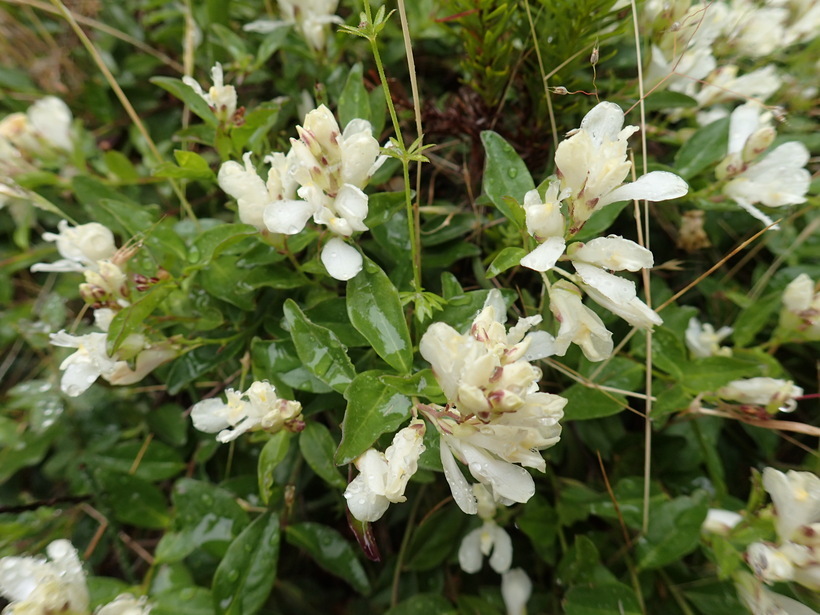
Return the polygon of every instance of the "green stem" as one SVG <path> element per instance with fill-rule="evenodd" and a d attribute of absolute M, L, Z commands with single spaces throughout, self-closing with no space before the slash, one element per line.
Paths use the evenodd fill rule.
<path fill-rule="evenodd" d="M 411 254 L 413 266 L 413 278 L 414 290 L 417 295 L 422 294 L 421 273 L 420 226 L 417 209 L 414 209 L 410 185 L 408 153 L 403 138 L 399 121 L 388 85 L 375 34 L 368 38 L 372 51 L 396 137 L 396 141 L 402 154 L 400 158 L 402 164 L 404 185 L 406 213 L 408 220 L 408 231 L 411 248 Z M 372 16 L 369 1 L 365 0 L 364 7 L 368 23 L 372 24 Z"/>

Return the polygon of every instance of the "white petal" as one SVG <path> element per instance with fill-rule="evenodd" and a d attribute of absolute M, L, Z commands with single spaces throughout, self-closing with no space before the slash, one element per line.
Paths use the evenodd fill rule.
<path fill-rule="evenodd" d="M 738 107 L 731 113 L 730 120 L 728 150 L 728 154 L 737 153 L 741 152 L 747 140 L 757 129 L 759 125 L 760 113 L 761 107 L 752 101 L 750 101 Z"/>
<path fill-rule="evenodd" d="M 477 500 L 469 484 L 460 470 L 446 440 L 446 436 L 442 435 L 440 443 L 440 456 L 445 476 L 451 490 L 454 500 L 461 510 L 466 514 L 476 514 L 478 509 Z"/>
<path fill-rule="evenodd" d="M 593 287 L 612 301 L 618 303 L 627 303 L 636 296 L 636 290 L 634 282 L 607 272 L 593 265 L 573 261 L 573 265 L 585 284 Z"/>
<path fill-rule="evenodd" d="M 520 264 L 525 267 L 538 271 L 543 272 L 547 271 L 553 267 L 564 251 L 566 243 L 563 237 L 555 236 L 547 238 L 547 240 L 521 259 Z"/>
<path fill-rule="evenodd" d="M 530 340 L 529 347 L 523 356 L 523 360 L 530 362 L 543 358 L 556 355 L 555 339 L 553 335 L 545 331 L 536 331 L 531 333 L 527 336 Z"/>
<path fill-rule="evenodd" d="M 609 102 L 601 102 L 585 115 L 581 123 L 580 128 L 589 132 L 596 145 L 600 146 L 604 140 L 611 141 L 617 139 L 624 122 L 624 114 L 621 108 L 617 104 Z"/>
<path fill-rule="evenodd" d="M 341 217 L 345 218 L 354 231 L 365 231 L 369 229 L 363 222 L 368 213 L 368 196 L 359 188 L 351 184 L 344 184 L 338 193 L 334 205 L 337 212 Z"/>
<path fill-rule="evenodd" d="M 503 324 L 506 320 L 506 313 L 507 309 L 503 297 L 498 289 L 493 288 L 489 292 L 484 302 L 483 309 L 489 306 L 493 307 L 494 313 L 494 319 L 498 322 Z"/>
<path fill-rule="evenodd" d="M 607 237 L 598 237 L 588 242 L 576 250 L 572 251 L 572 245 L 570 250 L 572 259 L 592 264 L 605 269 L 618 271 L 622 270 L 635 271 L 645 268 L 651 268 L 655 262 L 651 251 L 632 241 L 619 236 L 611 235 Z"/>
<path fill-rule="evenodd" d="M 353 247 L 346 243 L 338 237 L 334 237 L 328 241 L 322 249 L 321 260 L 329 275 L 338 280 L 345 281 L 354 277 L 362 270 L 363 262 L 362 255 Z"/>
<path fill-rule="evenodd" d="M 511 565 L 513 553 L 511 538 L 504 529 L 494 524 L 493 533 L 493 551 L 489 561 L 490 565 L 496 573 L 502 574 L 508 571 Z"/>
<path fill-rule="evenodd" d="M 194 405 L 191 411 L 191 418 L 196 429 L 208 433 L 215 433 L 226 428 L 231 424 L 227 418 L 228 410 L 227 406 L 219 399 L 214 398 L 201 401 Z"/>
<path fill-rule="evenodd" d="M 483 557 L 480 548 L 480 539 L 483 528 L 479 527 L 468 533 L 463 539 L 459 548 L 458 554 L 459 564 L 463 571 L 470 574 L 478 572 L 481 569 Z"/>
<path fill-rule="evenodd" d="M 637 181 L 618 187 L 602 198 L 598 205 L 600 207 L 612 203 L 627 200 L 645 200 L 656 202 L 678 198 L 688 193 L 688 184 L 680 177 L 672 173 L 664 171 L 654 171 L 640 177 Z"/>
<path fill-rule="evenodd" d="M 508 615 L 524 615 L 526 612 L 526 604 L 532 592 L 532 583 L 526 573 L 521 568 L 517 568 L 503 574 L 501 586 L 501 591 Z"/>
<path fill-rule="evenodd" d="M 375 493 L 369 489 L 363 474 L 359 474 L 348 485 L 343 495 L 347 501 L 348 508 L 353 516 L 360 521 L 374 522 L 381 518 L 389 506 L 390 502 L 386 497 Z"/>
<path fill-rule="evenodd" d="M 291 235 L 298 233 L 303 230 L 307 221 L 316 211 L 315 207 L 306 201 L 294 200 L 279 200 L 271 203 L 265 207 L 263 217 L 265 225 L 271 232 L 280 233 Z"/>

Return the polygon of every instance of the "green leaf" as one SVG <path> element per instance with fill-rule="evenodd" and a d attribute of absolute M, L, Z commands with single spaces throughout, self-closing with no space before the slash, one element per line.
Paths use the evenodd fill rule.
<path fill-rule="evenodd" d="M 285 529 L 286 539 L 289 544 L 306 550 L 322 568 L 346 581 L 358 592 L 367 595 L 371 590 L 370 583 L 362 566 L 349 542 L 337 531 L 327 526 L 316 523 L 307 522 L 290 525 Z"/>
<path fill-rule="evenodd" d="M 315 421 L 309 421 L 299 436 L 299 444 L 301 453 L 305 460 L 315 473 L 332 486 L 341 489 L 346 489 L 347 481 L 340 473 L 333 461 L 333 455 L 336 444 L 327 427 Z"/>
<path fill-rule="evenodd" d="M 218 613 L 228 615 L 252 615 L 260 610 L 266 601 L 276 579 L 280 542 L 279 517 L 271 512 L 266 512 L 255 520 L 232 542 L 214 575 L 212 589 L 215 607 Z"/>
<path fill-rule="evenodd" d="M 413 596 L 387 611 L 385 615 L 456 615 L 456 611 L 447 599 L 438 594 L 426 593 L 421 593 Z"/>
<path fill-rule="evenodd" d="M 338 392 L 343 393 L 356 375 L 355 369 L 338 337 L 328 329 L 317 325 L 309 320 L 293 300 L 289 299 L 284 302 L 284 314 L 298 355 L 302 362 L 317 378 Z"/>
<path fill-rule="evenodd" d="M 348 282 L 346 294 L 348 315 L 353 326 L 369 341 L 376 353 L 392 367 L 403 374 L 409 373 L 413 363 L 413 350 L 409 332 L 397 289 L 379 266 L 365 256 L 362 271 Z"/>
<path fill-rule="evenodd" d="M 198 116 L 209 126 L 214 127 L 218 126 L 218 120 L 206 101 L 201 97 L 190 87 L 184 84 L 181 80 L 168 77 L 153 77 L 148 81 L 164 89 L 183 102 Z"/>
<path fill-rule="evenodd" d="M 269 503 L 273 491 L 274 481 L 273 473 L 277 466 L 283 461 L 287 454 L 290 446 L 291 440 L 290 435 L 287 431 L 283 430 L 271 436 L 260 453 L 257 468 L 257 477 L 260 496 L 265 506 Z"/>
<path fill-rule="evenodd" d="M 116 150 L 110 150 L 104 153 L 104 159 L 106 166 L 110 172 L 124 182 L 133 183 L 139 179 L 139 174 L 131 161 L 122 153 Z"/>
<path fill-rule="evenodd" d="M 566 593 L 564 603 L 564 615 L 641 615 L 642 611 L 638 600 L 633 590 L 628 586 L 618 583 L 594 585 L 593 587 L 579 586 L 573 587 Z"/>
<path fill-rule="evenodd" d="M 734 380 L 758 375 L 759 365 L 756 361 L 743 360 L 735 357 L 728 357 L 716 356 L 692 360 L 684 366 L 684 374 L 682 383 L 685 388 L 695 394 L 708 391 L 714 391 Z"/>
<path fill-rule="evenodd" d="M 101 496 L 106 503 L 113 510 L 115 518 L 120 522 L 144 528 L 159 529 L 165 528 L 170 521 L 167 510 L 167 505 L 164 494 L 152 484 L 135 476 L 102 468 L 98 468 L 93 475 L 101 486 Z"/>
<path fill-rule="evenodd" d="M 130 473 L 133 467 L 133 476 L 149 481 L 157 481 L 173 477 L 185 469 L 186 465 L 179 453 L 173 448 L 154 439 L 146 448 L 141 440 L 133 440 L 119 443 L 109 450 L 95 458 L 96 466 L 123 473 Z"/>
<path fill-rule="evenodd" d="M 697 130 L 694 135 L 683 143 L 675 158 L 676 173 L 687 180 L 696 175 L 701 171 L 723 159 L 727 153 L 727 149 L 729 125 L 729 119 L 727 116 Z"/>
<path fill-rule="evenodd" d="M 639 538 L 637 548 L 638 568 L 643 570 L 659 568 L 669 563 L 679 561 L 682 557 L 696 549 L 700 542 L 700 529 L 708 511 L 708 500 L 705 491 L 698 491 L 692 496 L 681 496 L 650 509 L 649 527 L 645 536 Z"/>
<path fill-rule="evenodd" d="M 776 292 L 763 297 L 755 301 L 741 312 L 732 324 L 733 328 L 732 339 L 737 347 L 743 347 L 753 342 L 754 338 L 766 325 L 772 316 L 779 308 L 781 304 L 781 293 Z"/>
<path fill-rule="evenodd" d="M 220 23 L 215 22 L 210 24 L 211 30 L 216 34 L 219 39 L 221 46 L 227 50 L 235 60 L 242 61 L 248 54 L 247 46 L 241 37 L 230 29 Z M 225 17 L 223 21 L 227 22 L 227 10 L 224 10 Z"/>
<path fill-rule="evenodd" d="M 358 375 L 349 385 L 345 393 L 348 403 L 342 425 L 342 439 L 335 455 L 335 462 L 340 465 L 350 462 L 369 448 L 381 434 L 396 431 L 409 415 L 412 405 L 411 400 L 379 380 L 380 372 L 370 371 Z"/>
<path fill-rule="evenodd" d="M 127 307 L 121 310 L 115 315 L 110 324 L 106 341 L 107 351 L 111 356 L 118 350 L 130 335 L 145 332 L 145 322 L 148 318 L 173 289 L 172 284 L 160 282 L 149 289 L 144 295 Z"/>
<path fill-rule="evenodd" d="M 506 247 L 496 256 L 490 264 L 487 270 L 487 277 L 492 278 L 509 269 L 518 265 L 520 261 L 528 252 L 522 248 L 514 247 Z"/>
<path fill-rule="evenodd" d="M 205 159 L 193 152 L 182 150 L 175 150 L 174 155 L 177 160 L 178 166 L 166 161 L 159 164 L 153 171 L 153 176 L 158 177 L 175 178 L 197 180 L 214 180 L 217 178 Z"/>
<path fill-rule="evenodd" d="M 371 229 L 380 226 L 392 218 L 395 213 L 402 209 L 405 203 L 405 196 L 404 192 L 383 192 L 369 195 L 368 204 L 368 214 L 365 220 L 366 225 Z"/>
<path fill-rule="evenodd" d="M 190 249 L 188 257 L 190 262 L 195 263 L 195 267 L 189 269 L 201 268 L 207 265 L 227 249 L 239 242 L 258 234 L 258 230 L 254 226 L 243 224 L 218 224 L 218 225 L 203 231 L 196 239 Z"/>
<path fill-rule="evenodd" d="M 361 63 L 357 63 L 351 68 L 343 89 L 338 100 L 338 113 L 340 124 L 343 129 L 351 120 L 359 118 L 366 120 L 370 120 L 370 106 L 368 94 L 363 84 L 362 79 L 363 71 Z"/>
<path fill-rule="evenodd" d="M 137 235 L 146 231 L 155 223 L 155 213 L 154 208 L 132 202 L 123 194 L 86 175 L 78 175 L 72 179 L 72 188 L 76 197 L 83 205 L 92 219 L 106 226 L 115 232 L 129 237 Z"/>
<path fill-rule="evenodd" d="M 150 611 L 152 615 L 213 615 L 213 599 L 210 591 L 202 587 L 193 586 L 172 590 L 151 597 L 151 603 L 153 607 Z"/>
<path fill-rule="evenodd" d="M 525 164 L 510 144 L 497 133 L 490 131 L 483 131 L 480 137 L 486 153 L 486 159 L 483 180 L 483 191 L 500 212 L 521 229 L 525 228 L 525 218 L 523 208 L 519 205 L 523 200 L 525 193 L 535 188 L 533 180 Z"/>
<path fill-rule="evenodd" d="M 180 391 L 188 384 L 219 365 L 222 365 L 245 350 L 246 340 L 242 338 L 237 338 L 224 345 L 210 344 L 193 350 L 180 357 L 171 363 L 166 382 L 169 394 L 174 395 Z"/>
<path fill-rule="evenodd" d="M 445 404 L 446 400 L 431 368 L 415 371 L 412 375 L 406 377 L 389 375 L 380 376 L 380 380 L 384 383 L 392 387 L 400 393 L 409 397 L 418 396 L 426 398 L 436 403 Z"/>
<path fill-rule="evenodd" d="M 179 562 L 196 550 L 201 549 L 216 557 L 223 557 L 234 538 L 249 524 L 248 514 L 239 506 L 233 493 L 206 482 L 184 478 L 176 481 L 171 495 L 175 511 L 173 526 L 174 531 L 166 533 L 160 541 L 156 551 L 158 562 Z"/>
<path fill-rule="evenodd" d="M 167 443 L 175 447 L 179 447 L 184 446 L 188 438 L 187 430 L 190 422 L 185 413 L 185 409 L 174 403 L 167 403 L 153 409 L 147 416 L 146 420 L 151 431 Z"/>
<path fill-rule="evenodd" d="M 456 506 L 448 506 L 440 509 L 428 516 L 422 524 L 415 528 L 407 548 L 407 553 L 405 557 L 405 567 L 409 570 L 421 571 L 433 569 L 441 565 L 454 551 L 458 549 L 459 541 L 454 540 L 454 536 L 460 536 L 468 519 Z"/>

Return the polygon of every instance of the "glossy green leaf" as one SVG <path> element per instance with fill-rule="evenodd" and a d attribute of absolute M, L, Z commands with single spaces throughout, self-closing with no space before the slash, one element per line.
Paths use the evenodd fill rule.
<path fill-rule="evenodd" d="M 174 483 L 172 495 L 175 513 L 173 523 L 173 531 L 165 534 L 160 541 L 155 554 L 159 562 L 175 562 L 180 561 L 199 548 L 214 556 L 222 557 L 233 539 L 249 524 L 248 515 L 238 504 L 234 495 L 228 491 L 206 482 L 183 478 Z"/>
<path fill-rule="evenodd" d="M 217 613 L 227 615 L 252 615 L 260 610 L 270 593 L 276 578 L 280 544 L 279 516 L 271 512 L 265 512 L 255 520 L 232 542 L 214 575 L 212 589 L 214 603 Z"/>
<path fill-rule="evenodd" d="M 370 582 L 350 543 L 337 531 L 327 526 L 316 523 L 307 522 L 290 525 L 284 530 L 287 542 L 292 545 L 306 550 L 313 558 L 319 566 L 349 583 L 355 590 L 362 594 L 368 594 L 371 590 Z"/>
<path fill-rule="evenodd" d="M 257 468 L 257 477 L 260 497 L 262 498 L 263 503 L 267 505 L 270 501 L 274 485 L 274 478 L 273 473 L 277 466 L 283 461 L 287 454 L 290 446 L 291 440 L 290 434 L 287 431 L 283 430 L 271 436 L 260 453 Z"/>
<path fill-rule="evenodd" d="M 241 224 L 219 224 L 201 232 L 190 248 L 188 258 L 198 269 L 205 266 L 224 251 L 237 243 L 257 234 L 257 229 L 251 225 Z"/>
<path fill-rule="evenodd" d="M 729 118 L 727 117 L 715 121 L 699 129 L 688 139 L 682 145 L 675 158 L 675 169 L 677 174 L 687 180 L 696 175 L 701 171 L 723 159 L 726 155 L 727 151 L 729 124 Z"/>
<path fill-rule="evenodd" d="M 155 206 L 148 206 L 136 203 L 130 200 L 122 193 L 86 175 L 78 175 L 72 179 L 72 188 L 77 198 L 88 212 L 92 220 L 99 222 L 116 233 L 122 234 L 127 238 L 137 235 L 149 229 L 157 220 L 159 216 L 158 211 Z"/>
<path fill-rule="evenodd" d="M 101 496 L 108 506 L 113 510 L 115 518 L 120 522 L 139 527 L 155 529 L 165 528 L 170 520 L 167 510 L 167 505 L 165 497 L 159 489 L 149 482 L 132 475 L 102 468 L 98 468 L 93 474 L 101 487 Z"/>
<path fill-rule="evenodd" d="M 618 583 L 592 586 L 577 586 L 572 588 L 566 593 L 564 601 L 564 614 L 569 615 L 642 615 L 640 604 L 633 590 L 628 586 Z"/>
<path fill-rule="evenodd" d="M 436 403 L 445 404 L 446 400 L 432 370 L 430 369 L 417 370 L 408 376 L 381 375 L 380 379 L 383 383 L 392 387 L 400 393 L 409 397 L 420 396 Z"/>
<path fill-rule="evenodd" d="M 679 560 L 684 556 L 696 549 L 700 541 L 700 529 L 708 511 L 708 498 L 705 492 L 699 490 L 692 496 L 680 496 L 651 509 L 648 532 L 638 540 L 637 551 L 637 562 L 639 569 L 654 569 Z"/>
<path fill-rule="evenodd" d="M 146 448 L 143 441 L 135 439 L 120 443 L 95 458 L 96 466 L 123 473 L 131 473 L 133 467 L 133 475 L 139 478 L 150 481 L 158 481 L 172 477 L 184 470 L 186 465 L 179 453 L 173 448 L 156 440 L 151 441 Z"/>
<path fill-rule="evenodd" d="M 496 256 L 490 264 L 487 270 L 487 277 L 491 278 L 511 268 L 519 265 L 520 261 L 528 252 L 522 248 L 514 247 L 506 247 Z"/>
<path fill-rule="evenodd" d="M 737 347 L 742 347 L 750 344 L 758 333 L 763 329 L 775 313 L 779 310 L 782 300 L 782 294 L 777 292 L 765 296 L 755 301 L 741 312 L 732 324 L 733 330 L 732 339 Z"/>
<path fill-rule="evenodd" d="M 741 359 L 734 357 L 726 357 L 717 356 L 698 359 L 694 359 L 684 366 L 683 385 L 686 389 L 696 394 L 707 391 L 714 391 L 736 379 L 747 378 L 759 375 L 759 368 L 756 362 Z"/>
<path fill-rule="evenodd" d="M 344 395 L 348 402 L 342 425 L 342 439 L 335 455 L 335 463 L 340 464 L 349 463 L 369 448 L 381 434 L 395 431 L 409 416 L 412 405 L 411 400 L 383 382 L 379 379 L 380 373 L 371 371 L 360 374 L 351 382 Z"/>
<path fill-rule="evenodd" d="M 485 150 L 486 158 L 483 179 L 483 190 L 499 211 L 519 228 L 525 228 L 524 209 L 518 204 L 523 202 L 525 193 L 535 188 L 534 182 L 525 164 L 511 145 L 500 135 L 492 131 L 482 131 L 481 140 Z"/>
<path fill-rule="evenodd" d="M 413 350 L 409 332 L 397 290 L 385 273 L 372 261 L 365 257 L 362 271 L 348 282 L 346 293 L 348 315 L 352 324 L 371 344 L 376 353 L 390 365 L 403 374 L 411 370 L 413 362 Z"/>
<path fill-rule="evenodd" d="M 194 152 L 182 150 L 175 150 L 174 154 L 178 164 L 176 165 L 167 161 L 161 163 L 154 169 L 153 174 L 156 177 L 164 177 L 197 180 L 216 180 L 216 176 L 205 159 Z"/>
<path fill-rule="evenodd" d="M 104 158 L 106 166 L 110 172 L 124 182 L 136 182 L 139 178 L 139 174 L 133 164 L 123 153 L 116 150 L 110 150 L 104 153 Z"/>
<path fill-rule="evenodd" d="M 440 565 L 451 555 L 457 551 L 459 544 L 453 537 L 461 535 L 469 518 L 465 516 L 457 506 L 445 506 L 425 518 L 423 523 L 415 527 L 405 557 L 405 565 L 408 570 L 420 571 L 433 569 Z"/>
<path fill-rule="evenodd" d="M 210 344 L 193 350 L 178 358 L 170 364 L 170 369 L 166 379 L 168 391 L 171 395 L 178 393 L 183 387 L 204 374 L 234 357 L 245 350 L 245 340 L 241 338 L 230 341 L 227 345 Z"/>
<path fill-rule="evenodd" d="M 317 325 L 309 320 L 293 300 L 287 299 L 284 305 L 284 313 L 298 356 L 307 368 L 320 380 L 342 394 L 356 375 L 355 369 L 347 354 L 346 349 L 332 332 L 328 329 Z"/>
<path fill-rule="evenodd" d="M 217 119 L 210 107 L 192 88 L 184 84 L 181 80 L 168 77 L 151 77 L 150 82 L 164 89 L 183 102 L 198 116 L 208 125 L 212 127 L 216 127 L 218 123 Z"/>
<path fill-rule="evenodd" d="M 370 107 L 368 94 L 362 82 L 362 76 L 363 72 L 361 63 L 356 63 L 351 69 L 348 76 L 338 101 L 338 113 L 340 125 L 343 129 L 351 120 L 358 118 L 366 120 L 370 120 Z"/>
<path fill-rule="evenodd" d="M 299 444 L 302 455 L 313 471 L 330 485 L 340 489 L 346 489 L 347 481 L 340 473 L 334 464 L 333 457 L 336 444 L 328 429 L 322 424 L 315 421 L 308 421 L 305 428 L 299 436 Z"/>
<path fill-rule="evenodd" d="M 160 282 L 152 287 L 138 299 L 134 301 L 127 307 L 116 313 L 109 326 L 106 342 L 108 354 L 112 355 L 122 346 L 130 335 L 143 333 L 145 329 L 145 322 L 154 311 L 170 293 L 173 289 L 172 284 Z"/>
<path fill-rule="evenodd" d="M 192 586 L 184 588 L 172 590 L 152 597 L 150 602 L 153 606 L 150 612 L 154 615 L 214 615 L 213 599 L 210 591 L 202 587 Z"/>

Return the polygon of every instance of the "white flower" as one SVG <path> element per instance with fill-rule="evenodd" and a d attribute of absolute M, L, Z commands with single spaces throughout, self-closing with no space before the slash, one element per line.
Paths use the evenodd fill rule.
<path fill-rule="evenodd" d="M 773 413 L 778 411 L 791 412 L 796 408 L 797 403 L 795 398 L 802 397 L 803 389 L 795 385 L 790 381 L 765 377 L 735 380 L 718 390 L 718 396 L 724 399 L 730 400 L 745 404 L 765 406 L 768 412 Z"/>
<path fill-rule="evenodd" d="M 502 578 L 501 589 L 502 597 L 504 601 L 507 615 L 526 615 L 526 604 L 529 599 L 532 592 L 532 582 L 522 568 L 516 568 L 503 574 Z"/>
<path fill-rule="evenodd" d="M 106 227 L 101 224 L 93 222 L 71 228 L 65 220 L 61 220 L 58 224 L 59 234 L 43 233 L 43 240 L 56 242 L 57 250 L 63 258 L 53 263 L 37 263 L 30 268 L 32 272 L 81 272 L 90 267 L 94 267 L 96 262 L 111 258 L 117 250 L 112 232 Z"/>
<path fill-rule="evenodd" d="M 58 98 L 49 96 L 39 100 L 29 107 L 26 114 L 18 113 L 7 115 L 0 123 L 0 141 L 6 140 L 23 153 L 30 155 L 41 156 L 51 154 L 55 149 L 70 153 L 73 149 L 73 142 L 71 136 L 72 115 L 66 104 Z"/>
<path fill-rule="evenodd" d="M 757 579 L 746 573 L 735 573 L 734 577 L 739 596 L 754 615 L 820 615 L 815 611 L 793 599 L 771 591 Z"/>
<path fill-rule="evenodd" d="M 692 317 L 689 321 L 685 334 L 685 341 L 686 345 L 693 357 L 700 358 L 704 358 L 712 356 L 731 356 L 732 352 L 730 348 L 720 346 L 720 342 L 731 334 L 733 331 L 732 327 L 725 326 L 716 331 L 712 325 L 708 323 L 701 323 L 696 317 Z"/>
<path fill-rule="evenodd" d="M 512 542 L 506 531 L 497 525 L 493 519 L 496 512 L 496 504 L 491 494 L 481 483 L 472 486 L 473 493 L 477 501 L 478 516 L 483 520 L 482 526 L 471 531 L 463 538 L 459 548 L 458 556 L 460 566 L 466 573 L 474 573 L 479 571 L 482 566 L 483 558 L 489 556 L 489 564 L 499 575 L 509 570 L 512 560 Z"/>
<path fill-rule="evenodd" d="M 569 204 L 570 234 L 575 234 L 595 211 L 613 202 L 636 199 L 659 201 L 680 197 L 687 193 L 688 185 L 678 176 L 668 172 L 656 171 L 647 174 L 630 184 L 622 185 L 632 167 L 627 158 L 627 139 L 639 129 L 635 125 L 623 128 L 624 114 L 620 107 L 614 103 L 602 102 L 592 109 L 582 120 L 580 128 L 559 144 L 554 155 L 562 190 L 570 190 Z"/>
<path fill-rule="evenodd" d="M 702 531 L 724 535 L 728 534 L 743 518 L 740 514 L 731 511 L 720 509 L 709 509 L 706 518 L 702 524 L 701 529 Z"/>
<path fill-rule="evenodd" d="M 397 432 L 391 445 L 383 453 L 371 448 L 357 458 L 354 463 L 360 473 L 350 482 L 344 493 L 350 513 L 360 521 L 374 522 L 383 516 L 390 504 L 407 501 L 404 494 L 408 481 L 417 470 L 419 457 L 424 450 L 423 439 L 425 428 L 424 422 L 415 418 L 409 426 Z"/>
<path fill-rule="evenodd" d="M 224 85 L 224 76 L 222 66 L 218 61 L 211 69 L 211 75 L 214 85 L 205 93 L 199 83 L 191 77 L 187 75 L 182 78 L 183 83 L 191 88 L 210 106 L 221 123 L 231 123 L 237 108 L 237 95 L 234 86 L 228 85 Z"/>
<path fill-rule="evenodd" d="M 245 392 L 241 393 L 233 389 L 226 389 L 227 404 L 218 399 L 209 399 L 198 402 L 191 408 L 191 417 L 195 428 L 206 433 L 219 433 L 216 437 L 217 441 L 224 443 L 234 440 L 247 431 L 262 430 L 275 433 L 284 428 L 293 431 L 301 431 L 304 426 L 301 416 L 301 406 L 299 402 L 281 399 L 276 396 L 274 387 L 267 382 L 256 381 Z"/>
<path fill-rule="evenodd" d="M 817 540 L 816 536 L 820 535 L 820 477 L 810 472 L 789 471 L 785 474 L 772 468 L 766 468 L 763 472 L 763 485 L 772 498 L 777 515 L 776 520 L 777 533 L 782 541 L 793 541 L 802 543 L 811 540 Z"/>
<path fill-rule="evenodd" d="M 777 207 L 805 202 L 811 178 L 809 171 L 805 168 L 810 156 L 807 148 L 800 142 L 787 142 L 771 151 L 758 161 L 750 165 L 742 172 L 729 181 L 723 188 L 724 193 L 735 201 L 752 215 L 767 224 L 771 224 L 771 220 L 752 206 L 757 202 L 770 207 Z"/>
<path fill-rule="evenodd" d="M 0 594 L 11 602 L 3 612 L 23 614 L 44 615 L 66 611 L 84 613 L 89 611 L 89 597 L 85 579 L 85 575 L 76 550 L 68 540 L 56 540 L 48 545 L 46 551 L 50 561 L 36 557 L 19 557 L 11 556 L 0 559 Z"/>
<path fill-rule="evenodd" d="M 325 48 L 326 31 L 329 24 L 343 23 L 342 19 L 334 14 L 338 4 L 338 0 L 277 0 L 284 19 L 282 21 L 260 20 L 246 24 L 243 30 L 264 33 L 270 32 L 279 27 L 294 24 L 300 30 L 306 41 L 313 49 L 320 51 Z"/>
<path fill-rule="evenodd" d="M 435 375 L 449 403 L 447 407 L 419 406 L 441 434 L 440 454 L 445 475 L 457 504 L 467 515 L 478 512 L 476 497 L 456 462 L 456 458 L 466 465 L 472 476 L 488 489 L 495 502 L 506 504 L 526 501 L 534 494 L 534 483 L 528 472 L 517 464 L 545 471 L 545 463 L 538 451 L 555 444 L 560 436 L 560 421 L 566 399 L 538 391 L 539 370 L 528 362 L 552 353 L 552 337 L 543 332 L 526 333 L 530 328 L 540 322 L 540 316 L 525 318 L 507 332 L 504 324 L 506 309 L 500 292 L 494 290 L 489 293 L 483 309 L 473 322 L 468 334 L 462 335 L 444 323 L 435 323 L 428 328 L 420 343 L 420 353 L 431 363 Z"/>
<path fill-rule="evenodd" d="M 94 615 L 149 615 L 152 607 L 146 600 L 144 596 L 138 599 L 128 594 L 121 594 L 113 601 L 99 608 L 95 611 Z"/>
<path fill-rule="evenodd" d="M 562 279 L 549 287 L 550 309 L 559 323 L 559 329 L 554 341 L 554 354 L 564 356 L 571 342 L 580 346 L 587 359 L 591 361 L 601 361 L 609 358 L 613 350 L 612 334 L 607 329 L 598 315 L 582 303 L 581 292 L 576 286 Z"/>
<path fill-rule="evenodd" d="M 342 133 L 330 109 L 322 105 L 307 114 L 303 126 L 297 127 L 300 139 L 291 139 L 292 149 L 288 155 L 289 167 L 287 173 L 279 175 L 298 186 L 295 193 L 303 200 L 295 200 L 285 192 L 286 198 L 270 201 L 263 211 L 262 220 L 266 228 L 272 232 L 291 235 L 301 232 L 311 216 L 316 224 L 326 226 L 336 235 L 347 238 L 354 233 L 369 230 L 364 221 L 368 213 L 368 198 L 362 189 L 386 158 L 379 156 L 379 146 L 373 135 L 369 122 L 359 119 L 351 120 Z M 333 237 L 324 247 L 321 258 L 331 276 L 340 280 L 350 279 L 361 270 L 362 260 L 358 251 Z"/>
<path fill-rule="evenodd" d="M 780 326 L 785 330 L 798 332 L 803 340 L 820 340 L 820 291 L 818 291 L 814 282 L 805 272 L 790 282 L 784 291 L 782 299 L 783 305 L 780 316 Z"/>
<path fill-rule="evenodd" d="M 527 362 L 550 354 L 549 336 L 542 332 L 525 333 L 542 320 L 540 316 L 523 319 L 508 332 L 502 323 L 506 320 L 506 310 L 499 291 L 494 290 L 489 293 L 483 309 L 475 319 L 468 334 L 460 334 L 447 324 L 439 322 L 431 325 L 420 340 L 420 353 L 429 362 L 448 400 L 453 403 L 464 418 L 474 414 L 486 420 L 492 412 L 507 412 L 522 406 L 527 396 L 537 390 L 537 382 L 541 376 L 541 371 Z"/>

